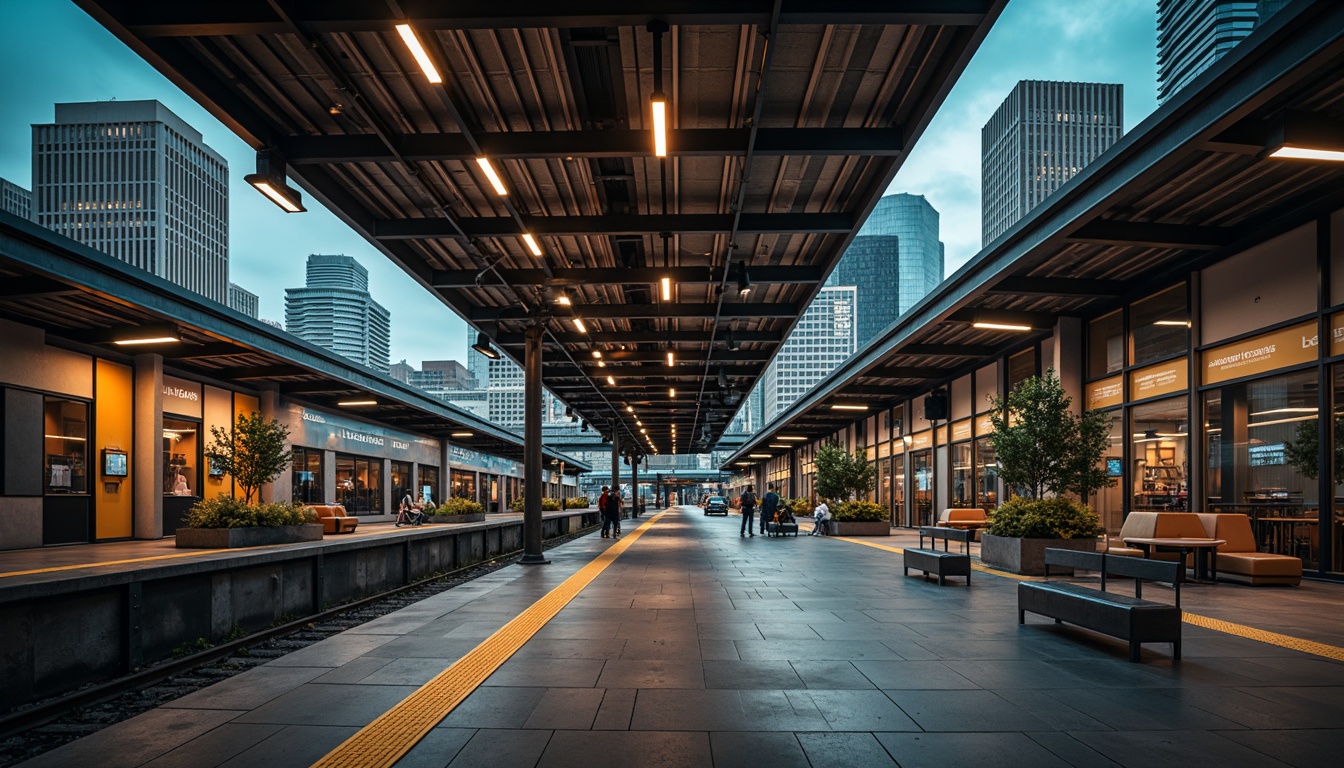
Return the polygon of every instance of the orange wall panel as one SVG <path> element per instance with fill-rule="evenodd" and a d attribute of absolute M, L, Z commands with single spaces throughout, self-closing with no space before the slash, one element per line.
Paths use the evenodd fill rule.
<path fill-rule="evenodd" d="M 125 538 L 132 536 L 132 521 L 133 501 L 131 477 L 120 478 L 120 482 L 111 482 L 102 476 L 102 448 L 114 447 L 131 452 L 129 461 L 132 465 L 139 459 L 155 461 L 157 457 L 136 457 L 132 451 L 133 427 L 133 373 L 131 367 L 104 360 L 97 360 L 96 367 L 94 448 L 88 454 L 90 483 L 95 509 L 95 534 L 97 539 Z"/>

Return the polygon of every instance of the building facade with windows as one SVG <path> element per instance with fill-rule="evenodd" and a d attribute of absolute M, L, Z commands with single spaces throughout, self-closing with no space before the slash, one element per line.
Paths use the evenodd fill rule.
<path fill-rule="evenodd" d="M 857 288 L 850 286 L 824 286 L 813 300 L 763 375 L 761 384 L 763 416 L 767 422 L 783 411 L 850 357 L 856 349 L 856 322 Z"/>
<path fill-rule="evenodd" d="M 982 166 L 982 243 L 987 246 L 1121 138 L 1123 131 L 1123 85 L 1117 84 L 1040 81 L 1020 81 L 981 130 Z"/>
<path fill-rule="evenodd" d="M 0 209 L 25 219 L 32 220 L 32 196 L 31 191 L 0 177 Z"/>
<path fill-rule="evenodd" d="M 230 281 L 228 285 L 228 293 L 227 306 L 232 309 L 254 319 L 259 317 L 259 296 Z"/>
<path fill-rule="evenodd" d="M 1157 4 L 1157 60 L 1159 105 L 1164 103 L 1211 66 L 1254 30 L 1260 15 L 1257 0 L 1160 0 Z"/>
<path fill-rule="evenodd" d="M 33 219 L 39 224 L 222 304 L 228 304 L 228 165 L 222 156 L 204 144 L 201 134 L 157 101 L 103 102 L 56 104 L 54 123 L 33 125 Z"/>
<path fill-rule="evenodd" d="M 323 347 L 365 366 L 384 373 L 388 371 L 390 362 L 390 312 L 372 299 L 368 289 L 368 271 L 354 259 L 348 256 L 312 254 L 308 257 L 305 287 L 286 289 L 285 309 L 287 330 L 305 340 Z"/>

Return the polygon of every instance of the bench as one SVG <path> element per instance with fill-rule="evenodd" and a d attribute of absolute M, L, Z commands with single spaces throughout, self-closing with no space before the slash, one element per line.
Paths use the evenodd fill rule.
<path fill-rule="evenodd" d="M 306 505 L 316 513 L 324 528 L 324 533 L 329 534 L 349 533 L 354 531 L 358 525 L 359 521 L 356 517 L 348 515 L 343 505 Z"/>
<path fill-rule="evenodd" d="M 771 521 L 766 523 L 767 536 L 784 536 L 791 534 L 796 537 L 800 528 L 796 522 L 775 522 Z"/>
<path fill-rule="evenodd" d="M 1045 550 L 1046 582 L 1018 582 L 1019 624 L 1025 624 L 1025 612 L 1031 612 L 1054 619 L 1056 623 L 1066 622 L 1127 641 L 1130 662 L 1139 662 L 1141 643 L 1166 642 L 1172 643 L 1172 659 L 1180 660 L 1181 634 L 1180 585 L 1184 577 L 1183 563 L 1151 560 L 1124 556 L 1049 548 Z M 1101 578 L 1100 589 L 1074 583 L 1048 581 L 1050 565 L 1100 572 Z M 1142 584 L 1144 579 L 1172 583 L 1175 594 L 1175 605 L 1142 600 Z M 1107 592 L 1107 580 L 1114 575 L 1136 579 L 1134 597 Z"/>
<path fill-rule="evenodd" d="M 968 529 L 948 528 L 941 528 L 934 526 L 926 526 L 919 529 L 920 543 L 918 548 L 905 548 L 903 552 L 903 565 L 906 576 L 911 568 L 922 571 L 926 580 L 930 574 L 936 575 L 940 586 L 945 584 L 946 576 L 964 576 L 969 587 L 971 570 L 970 556 L 966 548 L 973 536 L 973 531 Z M 949 541 L 957 541 L 962 543 L 962 552 L 949 552 Z M 936 550 L 936 541 L 941 539 L 944 543 L 944 550 Z M 924 537 L 930 538 L 930 548 L 924 548 Z"/>

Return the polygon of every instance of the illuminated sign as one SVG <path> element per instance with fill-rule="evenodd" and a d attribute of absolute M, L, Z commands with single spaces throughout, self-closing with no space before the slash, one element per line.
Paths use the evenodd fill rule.
<path fill-rule="evenodd" d="M 1299 325 L 1206 350 L 1201 355 L 1204 384 L 1217 383 L 1316 360 L 1318 356 L 1319 344 L 1316 321 L 1299 324 Z"/>

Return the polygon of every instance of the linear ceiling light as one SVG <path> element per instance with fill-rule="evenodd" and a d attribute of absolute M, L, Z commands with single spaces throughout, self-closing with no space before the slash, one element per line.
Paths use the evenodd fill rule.
<path fill-rule="evenodd" d="M 775 438 L 781 441 L 800 442 L 806 441 L 809 439 L 804 436 L 786 436 L 780 435 Z"/>
<path fill-rule="evenodd" d="M 669 366 L 675 366 L 675 355 L 673 351 L 669 350 L 666 354 L 667 364 Z"/>
<path fill-rule="evenodd" d="M 500 359 L 500 353 L 492 346 L 488 335 L 483 332 L 479 332 L 475 344 L 472 345 L 472 349 L 476 351 L 490 359 Z"/>
<path fill-rule="evenodd" d="M 654 144 L 654 156 L 661 158 L 667 156 L 667 101 L 665 95 L 660 92 L 656 92 L 651 97 L 651 114 Z"/>
<path fill-rule="evenodd" d="M 616 383 L 613 376 L 609 375 L 605 378 L 610 386 L 615 386 Z"/>
<path fill-rule="evenodd" d="M 507 196 L 507 190 L 500 177 L 487 157 L 481 156 L 476 158 L 476 160 L 495 191 L 500 196 Z"/>
<path fill-rule="evenodd" d="M 787 444 L 778 443 L 769 443 L 768 447 L 776 449 L 787 449 L 792 447 Z"/>
<path fill-rule="evenodd" d="M 670 302 L 672 299 L 672 282 L 671 278 L 665 276 L 660 279 L 662 298 L 663 302 Z"/>
<path fill-rule="evenodd" d="M 1153 323 L 1154 326 L 1175 327 L 1190 327 L 1190 322 L 1187 320 L 1158 320 Z"/>
<path fill-rule="evenodd" d="M 1264 155 L 1276 159 L 1293 159 L 1344 162 L 1344 123 L 1319 114 L 1290 111 L 1284 111 L 1271 128 Z"/>
<path fill-rule="evenodd" d="M 858 404 L 831 404 L 831 410 L 854 411 L 868 411 L 870 406 Z"/>
<path fill-rule="evenodd" d="M 347 400 L 345 401 L 338 401 L 337 405 L 343 407 L 374 406 L 378 404 L 376 400 Z"/>
<path fill-rule="evenodd" d="M 1031 326 L 1005 323 L 981 322 L 974 322 L 971 327 L 978 329 L 993 330 L 1000 330 L 1026 332 L 1033 330 Z"/>
<path fill-rule="evenodd" d="M 633 406 L 627 405 L 626 408 L 627 412 L 631 413 L 635 412 Z"/>
<path fill-rule="evenodd" d="M 441 75 L 431 60 L 427 52 L 420 42 L 414 30 L 410 24 L 397 24 L 396 29 L 399 34 L 429 81 L 437 84 L 443 82 Z"/>
<path fill-rule="evenodd" d="M 455 432 L 451 433 L 451 437 L 460 439 L 473 437 L 474 433 L 467 431 L 463 431 L 459 432 Z"/>
<path fill-rule="evenodd" d="M 124 327 L 113 330 L 110 339 L 111 343 L 122 346 L 160 344 L 181 342 L 181 331 L 174 325 L 167 325 L 161 324 L 136 327 Z"/>
<path fill-rule="evenodd" d="M 532 234 L 528 233 L 524 233 L 520 236 L 534 257 L 542 257 L 543 252 L 539 244 Z"/>
<path fill-rule="evenodd" d="M 602 359 L 603 355 L 601 351 L 595 349 L 591 352 L 593 359 Z"/>
<path fill-rule="evenodd" d="M 302 204 L 302 196 L 300 192 L 288 186 L 286 179 L 285 162 L 279 154 L 269 150 L 257 151 L 256 160 L 256 173 L 245 175 L 244 180 L 255 188 L 283 210 L 289 213 L 298 213 L 307 211 Z"/>
<path fill-rule="evenodd" d="M 677 394 L 675 388 L 670 388 L 669 391 L 669 396 L 671 399 L 675 399 Z"/>
<path fill-rule="evenodd" d="M 573 317 L 572 321 L 576 329 L 581 333 L 587 333 L 588 331 L 582 319 L 578 317 Z"/>

